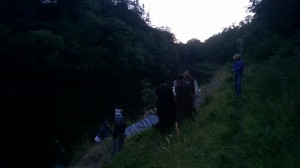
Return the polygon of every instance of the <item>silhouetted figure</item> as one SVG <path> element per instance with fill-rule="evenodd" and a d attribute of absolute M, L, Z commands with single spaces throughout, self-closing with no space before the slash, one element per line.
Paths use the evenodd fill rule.
<path fill-rule="evenodd" d="M 158 128 L 163 132 L 168 131 L 166 130 L 170 129 L 173 124 L 175 116 L 175 110 L 174 97 L 173 92 L 171 87 L 166 84 L 168 83 L 164 80 L 163 80 L 159 87 L 156 90 L 157 100 L 156 104 L 157 112 L 157 116 L 159 117 L 159 121 Z"/>
<path fill-rule="evenodd" d="M 185 71 L 183 74 L 184 78 L 184 80 L 189 86 L 190 84 L 191 90 L 191 94 L 193 102 L 193 111 L 192 111 L 194 115 L 196 112 L 195 99 L 197 95 L 199 88 L 198 89 L 198 84 L 195 78 L 191 75 L 189 71 Z"/>
<path fill-rule="evenodd" d="M 193 95 L 193 89 L 191 85 L 184 81 L 184 79 L 182 75 L 178 75 L 177 78 L 178 82 L 178 86 L 175 89 L 176 94 L 175 97 L 176 108 L 177 116 L 177 120 L 179 124 L 181 124 L 184 118 L 191 118 L 194 116 L 192 115 L 193 109 L 193 98 L 192 93 Z"/>
<path fill-rule="evenodd" d="M 123 147 L 124 143 L 124 139 L 125 137 L 124 133 L 126 128 L 126 121 L 123 115 L 123 110 L 121 106 L 117 106 L 115 107 L 114 120 L 114 125 L 113 136 L 113 140 L 112 155 L 113 155 L 117 152 L 121 151 Z"/>
<path fill-rule="evenodd" d="M 233 57 L 234 63 L 233 62 L 231 69 L 233 73 L 234 71 L 235 79 L 235 94 L 238 96 L 242 95 L 241 94 L 241 83 L 244 67 L 244 61 L 242 60 L 240 55 L 239 54 L 235 54 Z"/>

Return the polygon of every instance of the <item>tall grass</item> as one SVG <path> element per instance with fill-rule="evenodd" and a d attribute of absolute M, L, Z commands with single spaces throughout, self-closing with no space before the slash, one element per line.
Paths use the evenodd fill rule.
<path fill-rule="evenodd" d="M 300 69 L 299 65 L 300 61 L 299 57 L 294 58 L 274 60 L 254 67 L 252 77 L 249 81 L 249 87 L 252 91 L 247 94 L 248 103 L 246 106 L 247 111 L 242 125 L 247 144 L 246 148 L 249 154 L 249 158 L 256 167 L 299 167 L 300 163 L 297 158 L 300 153 L 297 149 L 299 149 L 300 122 L 298 109 L 299 105 L 300 81 L 299 77 Z"/>
<path fill-rule="evenodd" d="M 178 168 L 237 168 L 300 167 L 299 155 L 300 137 L 299 97 L 300 89 L 300 77 L 299 57 L 285 59 L 280 59 L 254 65 L 247 65 L 246 71 L 242 82 L 243 92 L 241 97 L 236 97 L 233 92 L 234 88 L 234 79 L 228 68 L 218 71 L 215 77 L 220 80 L 219 85 L 215 86 L 209 93 L 204 93 L 206 97 L 201 106 L 199 111 L 193 120 L 186 120 L 180 128 L 175 128 L 168 134 L 161 134 L 157 130 L 151 129 L 132 138 L 127 140 L 123 150 L 114 157 L 110 163 L 104 166 L 107 168 Z"/>

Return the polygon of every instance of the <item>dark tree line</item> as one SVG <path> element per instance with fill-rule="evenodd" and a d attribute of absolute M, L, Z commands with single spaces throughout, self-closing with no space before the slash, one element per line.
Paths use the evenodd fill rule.
<path fill-rule="evenodd" d="M 63 142 L 66 146 L 70 146 L 80 138 L 78 129 L 97 124 L 105 117 L 111 116 L 115 104 L 122 104 L 138 111 L 142 108 L 141 95 L 142 88 L 140 80 L 147 78 L 153 83 L 158 82 L 160 78 L 169 76 L 173 69 L 173 61 L 176 54 L 174 42 L 175 38 L 172 33 L 163 29 L 153 28 L 146 23 L 147 15 L 137 1 L 86 0 L 82 1 L 73 0 L 55 1 L 57 3 L 44 3 L 36 0 L 24 1 L 17 1 L 5 0 L 0 2 L 0 25 L 1 85 L 0 89 L 2 102 L 1 123 L 1 131 L 4 136 L 2 145 L 6 146 L 1 153 L 2 165 L 16 164 L 14 155 L 16 150 L 24 160 L 23 164 L 41 167 L 52 166 L 50 158 L 51 146 L 57 139 Z M 18 142 L 20 137 L 22 142 Z"/>

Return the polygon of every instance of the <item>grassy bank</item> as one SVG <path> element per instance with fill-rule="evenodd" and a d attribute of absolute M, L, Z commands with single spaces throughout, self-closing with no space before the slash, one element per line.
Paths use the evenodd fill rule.
<path fill-rule="evenodd" d="M 123 151 L 102 165 L 106 168 L 153 168 L 158 167 L 171 168 L 195 168 L 199 167 L 210 168 L 214 168 L 218 167 L 226 168 L 281 167 L 300 167 L 300 161 L 298 160 L 300 143 L 299 141 L 300 133 L 299 105 L 300 81 L 299 77 L 300 69 L 299 64 L 300 58 L 290 58 L 288 59 L 280 59 L 253 65 L 247 65 L 243 81 L 243 93 L 241 97 L 236 97 L 233 93 L 234 88 L 233 85 L 234 79 L 228 68 L 224 68 L 216 73 L 215 77 L 220 82 L 208 93 L 206 93 L 201 107 L 194 120 L 186 120 L 182 127 L 175 129 L 167 135 L 163 135 L 153 129 L 147 131 L 127 140 Z"/>

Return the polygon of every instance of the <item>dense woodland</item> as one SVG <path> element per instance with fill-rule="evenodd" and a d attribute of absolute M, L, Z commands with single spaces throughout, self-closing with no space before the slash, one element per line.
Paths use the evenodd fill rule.
<path fill-rule="evenodd" d="M 231 61 L 234 54 L 239 53 L 250 62 L 262 62 L 272 59 L 282 59 L 300 56 L 300 23 L 298 19 L 300 8 L 300 1 L 294 0 L 250 0 L 251 4 L 247 9 L 255 15 L 248 17 L 238 25 L 234 24 L 203 42 L 193 38 L 186 43 L 181 43 L 167 27 L 152 27 L 149 15 L 137 0 L 28 0 L 24 1 L 16 0 L 0 0 L 0 60 L 1 76 L 0 90 L 1 100 L 1 159 L 0 165 L 10 167 L 22 160 L 22 166 L 43 167 L 52 167 L 56 151 L 57 140 L 64 145 L 67 151 L 83 135 L 94 136 L 95 130 L 87 128 L 96 128 L 103 119 L 111 116 L 115 104 L 123 104 L 129 115 L 133 117 L 139 114 L 149 103 L 148 99 L 143 99 L 145 89 L 151 89 L 157 86 L 162 78 L 173 81 L 177 73 L 188 69 L 200 80 L 200 85 L 210 78 L 214 69 Z"/>

